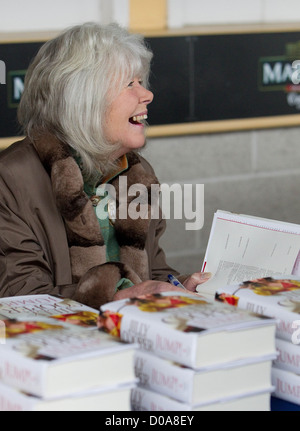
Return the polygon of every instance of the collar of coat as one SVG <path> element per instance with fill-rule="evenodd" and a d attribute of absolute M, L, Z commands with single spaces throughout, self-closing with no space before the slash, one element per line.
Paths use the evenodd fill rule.
<path fill-rule="evenodd" d="M 113 178 L 111 184 L 115 187 L 116 197 L 117 218 L 114 225 L 117 240 L 120 247 L 120 262 L 106 262 L 106 248 L 92 203 L 84 191 L 84 181 L 79 167 L 71 153 L 70 147 L 50 134 L 38 138 L 33 142 L 40 159 L 50 176 L 57 207 L 64 220 L 69 248 L 73 283 L 77 285 L 74 299 L 96 308 L 113 299 L 117 282 L 122 278 L 128 278 L 135 284 L 149 279 L 148 260 L 145 246 L 151 215 L 151 184 L 158 184 L 157 178 L 144 169 L 138 156 L 134 153 L 127 153 L 128 169 L 121 175 L 126 177 L 127 191 L 133 184 L 143 184 L 147 192 L 145 196 L 139 196 L 139 200 L 143 200 L 149 216 L 135 220 L 130 218 L 126 207 L 135 197 L 121 195 L 119 185 L 119 176 Z M 123 214 L 126 209 L 127 219 L 118 218 L 119 213 Z"/>

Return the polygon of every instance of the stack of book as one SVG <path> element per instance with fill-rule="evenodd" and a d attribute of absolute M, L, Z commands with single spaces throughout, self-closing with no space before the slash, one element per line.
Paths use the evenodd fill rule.
<path fill-rule="evenodd" d="M 265 316 L 271 316 L 277 319 L 276 338 L 276 346 L 278 355 L 273 365 L 272 372 L 272 381 L 275 388 L 274 396 L 287 401 L 300 405 L 300 313 L 300 279 L 277 279 L 269 277 L 255 280 L 231 286 L 226 286 L 217 290 L 216 299 L 220 301 L 226 302 L 244 309 L 250 309 Z"/>
<path fill-rule="evenodd" d="M 114 338 L 97 330 L 98 311 L 71 300 L 47 295 L 36 295 L 32 296 L 0 299 L 0 411 L 37 411 L 76 411 L 80 410 L 97 411 L 106 411 L 119 410 L 131 410 L 130 400 L 131 390 L 136 384 L 136 378 L 134 372 L 134 361 L 135 345 L 122 343 Z"/>
<path fill-rule="evenodd" d="M 136 351 L 135 360 L 136 375 L 139 379 L 138 387 L 132 390 L 132 410 L 138 411 L 171 410 L 181 411 L 188 410 L 270 410 L 270 394 L 273 389 L 271 382 L 271 372 L 272 360 L 276 357 L 275 340 L 275 332 L 276 324 L 274 320 L 257 317 L 245 311 L 209 300 L 183 291 L 182 293 L 174 292 L 150 295 L 113 302 L 101 307 L 98 323 L 99 328 L 119 336 L 123 341 L 136 343 L 141 347 Z"/>
<path fill-rule="evenodd" d="M 272 378 L 275 389 L 275 396 L 300 405 L 300 369 L 299 365 L 300 351 L 300 281 L 300 225 L 296 224 L 218 210 L 214 215 L 212 226 L 202 269 L 213 274 L 212 278 L 206 283 L 198 286 L 197 291 L 201 294 L 260 314 L 277 318 L 276 343 L 278 351 L 278 357 L 272 370 Z"/>

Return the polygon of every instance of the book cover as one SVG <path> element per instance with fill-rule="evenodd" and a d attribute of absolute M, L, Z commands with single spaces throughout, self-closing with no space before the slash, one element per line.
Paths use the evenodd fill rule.
<path fill-rule="evenodd" d="M 300 343 L 296 336 L 298 327 L 297 323 L 300 319 L 300 279 L 284 279 L 278 278 L 266 277 L 243 282 L 237 285 L 226 286 L 217 289 L 216 295 L 216 299 L 221 302 L 227 303 L 265 316 L 269 316 L 277 319 L 277 326 L 276 333 L 277 337 L 288 340 L 289 342 Z"/>
<path fill-rule="evenodd" d="M 47 399 L 110 384 L 115 384 L 135 380 L 133 362 L 134 353 L 136 346 L 123 343 L 107 334 L 99 332 L 95 324 L 96 318 L 94 310 L 89 310 L 80 304 L 59 299 L 57 305 L 57 298 L 32 297 L 1 300 L 2 330 L 0 334 L 3 338 L 0 347 L 0 378 L 3 383 Z M 118 367 L 121 362 L 123 367 Z"/>
<path fill-rule="evenodd" d="M 101 307 L 98 322 L 99 328 L 117 336 L 127 342 L 136 342 L 142 349 L 193 368 L 197 368 L 219 364 L 243 358 L 271 354 L 275 353 L 275 321 L 271 319 L 264 319 L 245 311 L 187 293 L 169 292 L 162 294 L 147 295 L 137 298 L 132 298 L 108 303 Z"/>

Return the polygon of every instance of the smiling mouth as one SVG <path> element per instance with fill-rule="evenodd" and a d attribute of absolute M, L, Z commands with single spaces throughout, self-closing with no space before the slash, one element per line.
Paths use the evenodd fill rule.
<path fill-rule="evenodd" d="M 145 113 L 144 115 L 140 115 L 134 116 L 130 118 L 129 117 L 129 121 L 131 124 L 138 125 L 144 124 L 145 120 L 147 120 L 148 117 Z"/>

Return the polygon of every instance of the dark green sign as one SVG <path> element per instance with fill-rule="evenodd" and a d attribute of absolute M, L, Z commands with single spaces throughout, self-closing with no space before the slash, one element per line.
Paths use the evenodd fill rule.
<path fill-rule="evenodd" d="M 259 58 L 259 87 L 260 91 L 294 91 L 298 89 L 294 86 L 299 84 L 299 80 L 298 59 L 300 59 L 300 41 L 293 43 L 288 43 L 285 47 L 285 55 L 270 57 Z"/>

